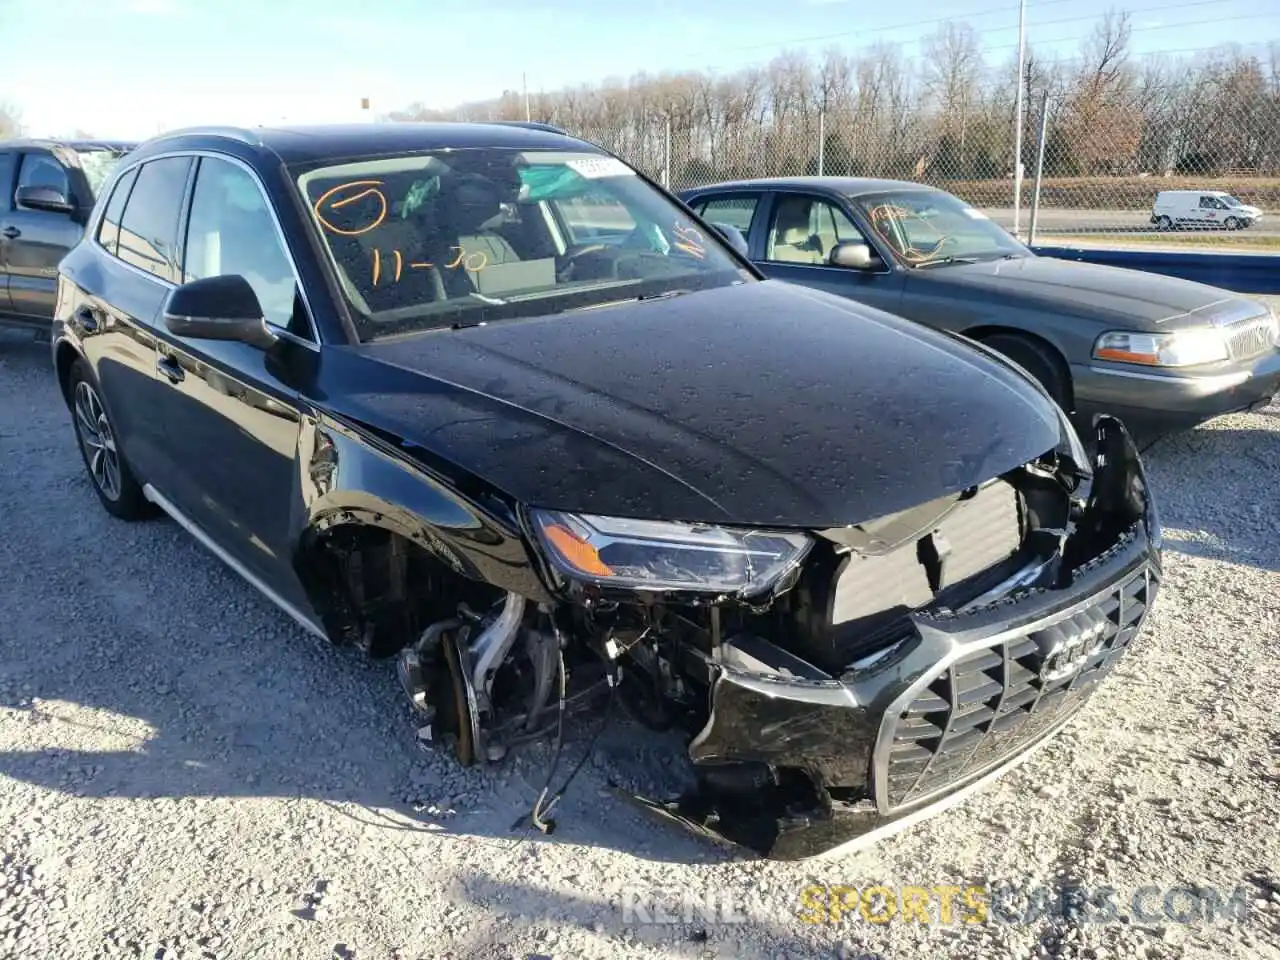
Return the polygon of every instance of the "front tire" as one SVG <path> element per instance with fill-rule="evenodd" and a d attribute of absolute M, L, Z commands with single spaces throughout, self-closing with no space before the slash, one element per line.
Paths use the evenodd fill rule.
<path fill-rule="evenodd" d="M 1071 413 L 1070 402 L 1071 391 L 1070 378 L 1059 356 L 1049 347 L 1029 338 L 1007 334 L 997 334 L 982 339 L 984 345 L 1000 353 L 1023 368 L 1037 380 L 1055 402 L 1067 412 Z"/>
<path fill-rule="evenodd" d="M 1229 217 L 1224 220 L 1224 225 L 1227 230 L 1235 231 L 1241 228 L 1241 221 L 1235 217 Z"/>
<path fill-rule="evenodd" d="M 142 520 L 153 513 L 138 483 L 119 450 L 116 430 L 101 399 L 97 385 L 87 364 L 83 359 L 77 359 L 71 368 L 68 384 L 68 394 L 78 446 L 96 494 L 105 509 L 114 516 L 127 521 Z"/>

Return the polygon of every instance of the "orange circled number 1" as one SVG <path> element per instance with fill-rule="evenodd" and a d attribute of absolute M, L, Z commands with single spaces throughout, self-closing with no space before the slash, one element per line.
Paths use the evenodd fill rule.
<path fill-rule="evenodd" d="M 384 194 L 378 189 L 384 182 L 380 180 L 358 180 L 340 184 L 328 190 L 315 201 L 313 209 L 318 222 L 326 229 L 336 234 L 347 236 L 358 236 L 377 228 L 386 218 L 388 211 L 388 205 Z M 323 211 L 326 206 L 331 211 L 338 211 L 345 207 L 369 198 L 377 200 L 378 212 L 369 222 L 352 229 L 344 229 L 335 225 L 326 218 Z"/>

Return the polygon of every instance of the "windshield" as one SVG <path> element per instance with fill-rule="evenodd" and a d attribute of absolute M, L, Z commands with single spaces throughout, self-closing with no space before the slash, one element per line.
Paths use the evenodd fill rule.
<path fill-rule="evenodd" d="M 1236 197 L 1229 195 L 1220 195 L 1219 198 L 1227 207 L 1241 207 L 1243 205 Z"/>
<path fill-rule="evenodd" d="M 669 295 L 742 282 L 752 277 L 720 242 L 619 160 L 591 152 L 475 148 L 391 157 L 295 171 L 298 184 L 311 209 L 362 340 L 424 330 L 563 312 L 623 300 Z"/>
<path fill-rule="evenodd" d="M 108 149 L 76 150 L 77 160 L 88 181 L 92 193 L 95 198 L 99 195 L 100 190 L 118 161 L 125 153 Z"/>
<path fill-rule="evenodd" d="M 980 211 L 949 194 L 930 190 L 904 190 L 865 195 L 852 198 L 862 209 L 871 226 L 903 262 L 912 266 L 972 259 L 995 259 L 1010 256 L 1027 256 L 1027 249 Z"/>

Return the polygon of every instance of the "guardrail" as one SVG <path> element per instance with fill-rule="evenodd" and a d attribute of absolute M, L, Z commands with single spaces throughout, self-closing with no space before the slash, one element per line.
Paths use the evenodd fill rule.
<path fill-rule="evenodd" d="M 1056 246 L 1037 244 L 1031 248 L 1038 255 L 1152 272 L 1208 284 L 1236 292 L 1260 294 L 1280 294 L 1280 255 L 1126 250 Z"/>

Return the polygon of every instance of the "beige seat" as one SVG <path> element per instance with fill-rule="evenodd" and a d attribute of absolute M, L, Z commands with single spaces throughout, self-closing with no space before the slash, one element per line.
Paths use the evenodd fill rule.
<path fill-rule="evenodd" d="M 826 262 L 821 241 L 813 231 L 811 213 L 812 201 L 802 198 L 787 198 L 780 203 L 775 214 L 773 229 L 770 234 L 770 248 L 767 255 L 772 261 L 814 264 L 820 264 Z"/>

